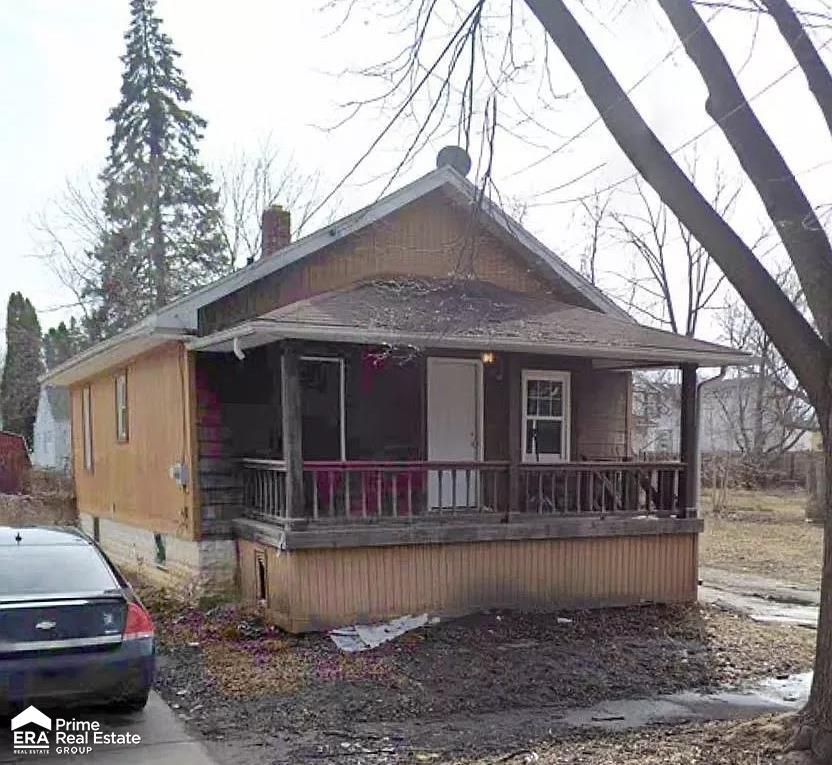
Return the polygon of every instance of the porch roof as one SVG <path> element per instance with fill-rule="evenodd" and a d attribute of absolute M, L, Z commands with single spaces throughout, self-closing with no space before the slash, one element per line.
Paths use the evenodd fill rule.
<path fill-rule="evenodd" d="M 653 366 L 689 362 L 704 366 L 743 365 L 753 361 L 748 354 L 720 345 L 684 337 L 546 297 L 504 290 L 488 283 L 467 279 L 428 280 L 405 277 L 391 277 L 362 283 L 300 301 L 212 335 L 192 340 L 188 346 L 194 350 L 224 352 L 266 344 L 277 340 L 290 339 L 400 345 L 437 348 L 506 351 L 590 357 L 602 364 L 611 360 L 634 366 Z"/>

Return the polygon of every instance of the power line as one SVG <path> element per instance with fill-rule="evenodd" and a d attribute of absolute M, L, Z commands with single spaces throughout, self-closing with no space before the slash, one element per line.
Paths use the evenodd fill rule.
<path fill-rule="evenodd" d="M 622 102 L 678 52 L 689 39 L 714 19 L 723 9 L 718 7 L 706 21 L 701 21 L 699 26 L 685 38 L 681 38 L 671 49 L 633 84 L 626 90 L 624 95 L 620 98 L 604 112 L 599 113 L 596 117 L 554 149 L 505 177 L 509 179 L 522 174 L 536 167 L 554 157 L 588 132 L 602 120 L 602 115 L 617 107 Z"/>
<path fill-rule="evenodd" d="M 712 130 L 719 126 L 741 109 L 745 108 L 758 98 L 780 83 L 799 68 L 800 64 L 797 62 L 781 74 L 727 113 L 722 119 L 714 121 L 673 149 L 668 152 L 672 156 L 690 146 Z M 591 193 L 563 200 L 558 200 L 546 202 L 531 202 L 529 207 L 538 207 L 557 206 L 565 204 L 573 204 L 590 198 L 598 194 L 610 191 L 632 180 L 640 175 L 637 170 L 620 179 Z M 604 167 L 608 163 L 602 162 L 579 176 L 578 181 Z M 561 184 L 557 186 L 537 193 L 533 197 L 539 197 L 564 188 L 565 184 Z M 822 51 L 832 43 L 832 36 L 818 48 L 818 52 Z M 817 168 L 813 167 L 803 172 L 808 172 Z"/>

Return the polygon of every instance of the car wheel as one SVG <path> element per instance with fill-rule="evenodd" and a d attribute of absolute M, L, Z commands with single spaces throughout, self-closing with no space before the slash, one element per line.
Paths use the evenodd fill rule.
<path fill-rule="evenodd" d="M 143 709 L 147 704 L 150 688 L 146 688 L 141 691 L 136 692 L 129 695 L 120 697 L 113 700 L 110 708 L 119 713 L 128 713 L 137 712 Z"/>

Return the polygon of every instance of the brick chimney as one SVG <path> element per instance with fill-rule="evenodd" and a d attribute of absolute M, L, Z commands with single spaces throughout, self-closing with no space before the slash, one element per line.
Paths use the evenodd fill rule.
<path fill-rule="evenodd" d="M 262 212 L 261 241 L 261 257 L 271 256 L 281 249 L 289 245 L 291 238 L 291 216 L 289 210 L 284 210 L 282 206 L 276 204 L 268 207 Z"/>

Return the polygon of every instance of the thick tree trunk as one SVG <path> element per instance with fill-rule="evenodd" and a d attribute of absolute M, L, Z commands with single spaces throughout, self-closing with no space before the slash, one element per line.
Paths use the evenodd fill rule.
<path fill-rule="evenodd" d="M 806 78 L 808 85 L 822 112 L 831 134 L 832 132 L 832 77 L 795 12 L 787 0 L 760 0 L 776 22 L 783 37 L 793 53 Z"/>
<path fill-rule="evenodd" d="M 814 673 L 809 702 L 806 710 L 808 719 L 815 727 L 812 748 L 819 761 L 825 765 L 832 762 L 832 481 L 825 481 L 824 504 L 824 536 L 819 623 L 817 631 Z M 819 410 L 817 414 L 822 428 L 825 476 L 832 475 L 832 438 L 830 432 L 830 410 Z"/>
<path fill-rule="evenodd" d="M 562 0 L 527 0 L 527 4 L 538 18 L 577 76 L 610 132 L 638 171 L 720 267 L 772 340 L 809 395 L 817 402 L 827 397 L 827 371 L 830 367 L 830 350 L 779 287 L 744 242 L 698 191 L 642 118 L 595 48 Z"/>
<path fill-rule="evenodd" d="M 525 0 L 576 74 L 610 132 L 639 172 L 721 268 L 780 352 L 812 400 L 823 426 L 827 468 L 832 470 L 832 440 L 830 436 L 830 350 L 763 267 L 738 235 L 705 200 L 647 125 L 562 0 Z M 832 497 L 828 481 L 824 564 L 815 676 L 809 710 L 816 724 L 815 752 L 826 757 L 825 745 L 831 741 L 826 731 L 832 731 L 832 515 L 829 511 Z M 832 289 L 822 296 L 827 315 Z M 830 757 L 827 761 L 832 765 L 832 749 L 830 745 Z"/>
<path fill-rule="evenodd" d="M 794 265 L 816 323 L 825 339 L 832 337 L 832 313 L 829 309 L 832 292 L 832 249 L 828 238 L 813 208 L 781 154 L 748 104 L 726 59 L 707 26 L 689 0 L 658 0 L 661 6 L 708 88 L 706 110 L 719 126 L 756 189 Z"/>

